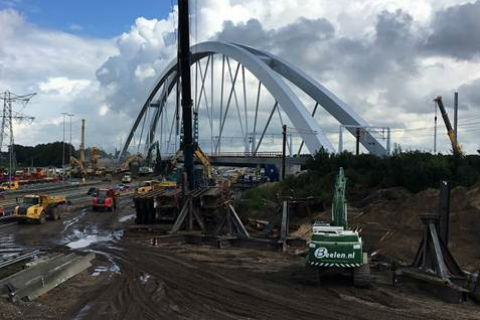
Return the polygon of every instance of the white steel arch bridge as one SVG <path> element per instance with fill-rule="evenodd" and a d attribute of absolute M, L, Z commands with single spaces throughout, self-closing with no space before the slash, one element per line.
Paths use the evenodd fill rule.
<path fill-rule="evenodd" d="M 278 118 L 282 124 L 286 123 L 295 135 L 295 139 L 290 138 L 288 143 L 290 150 L 298 143 L 298 154 L 304 145 L 311 154 L 323 148 L 329 152 L 336 152 L 334 146 L 313 116 L 320 105 L 348 131 L 354 135 L 359 133 L 356 128 L 370 128 L 369 124 L 353 109 L 314 79 L 292 64 L 267 52 L 236 43 L 212 41 L 197 44 L 191 47 L 191 63 L 195 73 L 194 116 L 199 127 L 200 137 L 196 137 L 201 147 L 209 153 L 218 155 L 223 149 L 242 148 L 245 155 L 254 155 L 265 150 L 273 151 L 267 140 L 273 125 L 272 118 Z M 119 158 L 123 158 L 130 152 L 147 154 L 154 144 L 158 144 L 162 155 L 175 153 L 179 147 L 181 132 L 181 110 L 175 102 L 177 79 L 177 62 L 175 58 L 163 71 L 157 79 L 144 102 L 121 151 Z M 381 142 L 381 137 L 365 129 L 359 137 L 360 144 L 371 154 L 384 155 L 388 152 Z M 308 97 L 315 105 L 312 113 L 307 109 L 304 97 Z M 281 126 L 276 126 L 276 132 L 280 132 Z"/>

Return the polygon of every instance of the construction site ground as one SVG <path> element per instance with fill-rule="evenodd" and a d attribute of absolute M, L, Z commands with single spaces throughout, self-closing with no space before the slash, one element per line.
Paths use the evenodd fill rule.
<path fill-rule="evenodd" d="M 152 245 L 152 236 L 148 234 L 134 234 L 125 232 L 126 226 L 133 223 L 134 211 L 130 197 L 121 198 L 118 212 L 94 212 L 87 208 L 70 210 L 61 221 L 50 221 L 43 225 L 12 225 L 0 229 L 0 240 L 5 244 L 52 251 L 65 251 L 74 250 L 97 253 L 93 266 L 32 302 L 11 303 L 4 300 L 0 301 L 0 319 L 480 319 L 480 307 L 472 302 L 460 304 L 447 304 L 411 284 L 392 287 L 388 270 L 374 270 L 374 285 L 367 290 L 353 287 L 349 278 L 336 275 L 325 278 L 319 284 L 317 271 L 305 269 L 305 258 L 294 254 L 238 248 L 220 249 L 208 246 L 173 243 Z M 412 226 L 404 232 L 395 223 L 396 214 L 407 211 L 407 204 L 395 198 L 374 194 L 370 205 L 353 210 L 356 221 L 372 233 L 366 240 L 372 250 L 383 250 L 384 254 L 393 252 L 398 247 L 400 258 L 407 260 L 418 244 L 418 231 L 421 227 L 414 216 L 404 224 Z M 390 229 L 401 234 L 397 245 L 383 245 Z M 462 237 L 452 242 L 454 248 L 463 244 Z M 453 214 L 452 222 L 469 219 Z M 476 258 L 462 263 L 469 265 L 478 260 L 478 249 Z M 383 220 L 373 215 L 378 211 L 385 215 Z M 435 198 L 434 191 L 426 191 L 431 193 L 432 207 Z M 453 227 L 452 238 L 459 233 Z M 420 203 L 412 203 L 412 209 Z M 424 198 L 413 198 L 420 202 Z"/>

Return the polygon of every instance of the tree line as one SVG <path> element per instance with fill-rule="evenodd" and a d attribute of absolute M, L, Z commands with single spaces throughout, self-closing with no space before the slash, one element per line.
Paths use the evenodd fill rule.
<path fill-rule="evenodd" d="M 64 159 L 64 163 L 68 165 L 70 155 L 79 158 L 79 151 L 72 145 L 68 143 L 63 144 L 60 140 L 56 142 L 43 144 L 39 144 L 35 146 L 30 146 L 14 145 L 14 153 L 17 167 L 44 167 L 49 166 L 62 167 L 62 159 Z M 0 165 L 3 167 L 8 167 L 9 163 L 9 151 L 1 153 Z M 99 157 L 107 157 L 112 156 L 99 149 Z M 87 148 L 85 151 L 87 159 L 91 157 L 91 148 Z M 64 156 L 62 158 L 62 152 L 64 152 Z"/>

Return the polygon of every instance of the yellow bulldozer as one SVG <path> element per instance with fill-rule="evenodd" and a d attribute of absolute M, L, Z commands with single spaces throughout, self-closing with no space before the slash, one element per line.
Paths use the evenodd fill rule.
<path fill-rule="evenodd" d="M 56 220 L 60 219 L 65 209 L 67 202 L 66 197 L 61 195 L 46 195 L 32 194 L 30 195 L 25 195 L 20 203 L 14 208 L 13 215 L 20 222 L 32 221 L 41 224 L 45 223 L 46 220 Z"/>

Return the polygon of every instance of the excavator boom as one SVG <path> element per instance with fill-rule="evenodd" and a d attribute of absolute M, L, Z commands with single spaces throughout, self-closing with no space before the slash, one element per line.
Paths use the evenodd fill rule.
<path fill-rule="evenodd" d="M 210 179 L 212 179 L 212 167 L 207 155 L 198 147 L 197 147 L 194 152 L 195 155 L 197 159 L 201 162 L 205 169 L 207 178 Z"/>

